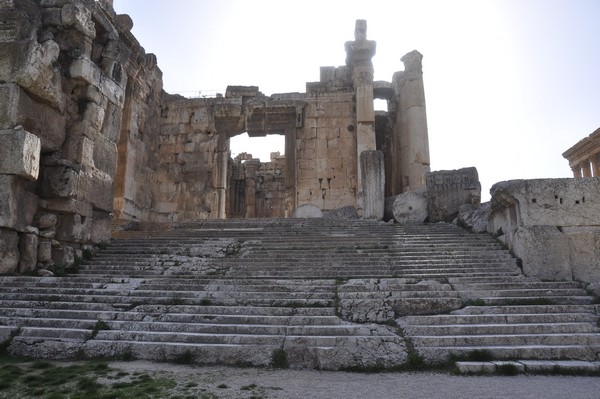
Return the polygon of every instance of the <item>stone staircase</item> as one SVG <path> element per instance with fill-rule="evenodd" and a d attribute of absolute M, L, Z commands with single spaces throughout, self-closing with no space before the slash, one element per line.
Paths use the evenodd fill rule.
<path fill-rule="evenodd" d="M 415 351 L 429 363 L 445 362 L 450 354 L 467 356 L 474 351 L 487 351 L 496 359 L 565 359 L 596 360 L 600 337 L 595 304 L 577 282 L 542 282 L 522 276 L 515 259 L 489 236 L 472 234 L 448 224 L 404 226 L 361 220 L 297 219 L 209 221 L 176 225 L 146 226 L 135 231 L 117 231 L 111 245 L 83 264 L 77 273 L 62 277 L 0 277 L 0 338 L 10 339 L 10 353 L 38 358 L 55 358 L 107 356 L 208 364 L 261 365 L 288 363 L 291 367 L 328 369 L 394 367 L 406 363 L 408 351 Z"/>

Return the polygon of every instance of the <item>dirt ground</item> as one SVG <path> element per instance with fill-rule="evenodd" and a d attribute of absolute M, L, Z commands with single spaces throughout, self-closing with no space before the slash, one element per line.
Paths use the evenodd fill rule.
<path fill-rule="evenodd" d="M 302 370 L 274 370 L 255 368 L 240 368 L 179 365 L 141 361 L 113 362 L 109 366 L 131 372 L 145 372 L 153 376 L 172 379 L 178 382 L 178 389 L 185 386 L 186 391 L 172 392 L 183 397 L 193 397 L 210 399 L 241 398 L 307 399 L 312 398 L 342 399 L 394 398 L 429 399 L 442 398 L 447 399 L 460 398 L 479 399 L 512 398 L 525 399 L 554 398 L 583 399 L 600 399 L 600 377 L 558 376 L 457 376 L 445 373 L 422 372 L 416 373 L 382 373 L 372 374 Z"/>

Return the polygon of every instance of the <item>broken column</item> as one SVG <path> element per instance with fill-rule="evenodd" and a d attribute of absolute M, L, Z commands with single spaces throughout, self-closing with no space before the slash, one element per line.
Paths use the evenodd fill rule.
<path fill-rule="evenodd" d="M 363 191 L 363 218 L 378 219 L 382 219 L 384 215 L 385 170 L 383 153 L 380 151 L 363 151 L 360 155 L 361 173 L 364 178 Z"/>
<path fill-rule="evenodd" d="M 399 104 L 397 117 L 399 121 L 398 125 L 402 126 L 400 136 L 400 150 L 402 177 L 402 192 L 412 191 L 425 187 L 425 176 L 430 170 L 430 164 L 425 99 L 422 71 L 422 55 L 417 51 L 412 51 L 401 58 L 406 70 L 394 74 L 393 81 L 397 100 Z"/>

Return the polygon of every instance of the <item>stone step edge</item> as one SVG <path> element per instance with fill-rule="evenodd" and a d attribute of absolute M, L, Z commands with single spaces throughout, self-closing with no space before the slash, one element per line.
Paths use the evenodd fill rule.
<path fill-rule="evenodd" d="M 575 360 L 558 360 L 554 361 L 550 360 L 526 360 L 509 361 L 457 361 L 455 364 L 457 373 L 465 375 L 480 374 L 503 374 L 507 375 L 524 374 L 560 374 L 597 375 L 600 373 L 600 362 L 596 362 Z"/>

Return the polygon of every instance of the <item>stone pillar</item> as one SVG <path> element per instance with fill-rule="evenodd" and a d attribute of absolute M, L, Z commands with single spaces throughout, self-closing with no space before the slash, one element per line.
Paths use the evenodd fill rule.
<path fill-rule="evenodd" d="M 581 169 L 579 164 L 577 165 L 571 166 L 571 169 L 573 173 L 573 175 L 575 179 L 579 179 L 582 177 L 581 174 Z"/>
<path fill-rule="evenodd" d="M 217 176 L 215 186 L 218 197 L 218 209 L 217 218 L 222 219 L 226 219 L 226 206 L 227 184 L 229 153 L 229 140 L 225 133 L 220 133 L 217 142 L 216 162 L 218 170 L 217 171 Z"/>
<path fill-rule="evenodd" d="M 425 97 L 422 73 L 422 55 L 417 51 L 413 51 L 400 58 L 405 66 L 405 71 L 394 74 L 394 84 L 399 105 L 399 121 L 401 125 L 400 152 L 402 175 L 402 192 L 413 191 L 426 186 L 426 175 L 430 170 L 430 162 Z"/>
<path fill-rule="evenodd" d="M 591 157 L 590 162 L 591 160 L 592 171 L 593 177 L 597 177 L 600 176 L 600 163 L 599 154 L 595 154 Z"/>
<path fill-rule="evenodd" d="M 382 151 L 363 151 L 360 155 L 361 174 L 364 178 L 363 191 L 363 218 L 382 219 L 384 215 L 385 187 L 385 174 L 384 157 Z"/>
<path fill-rule="evenodd" d="M 585 160 L 587 161 L 582 162 L 581 167 L 583 177 L 590 177 L 592 176 L 591 171 L 590 161 L 589 160 Z"/>
<path fill-rule="evenodd" d="M 246 169 L 245 181 L 246 183 L 246 192 L 245 196 L 246 204 L 246 218 L 252 218 L 256 217 L 256 171 L 261 161 L 257 159 L 248 160 L 245 165 Z"/>
<path fill-rule="evenodd" d="M 357 159 L 358 163 L 357 168 L 357 205 L 359 209 L 363 208 L 362 197 L 365 182 L 362 176 L 360 157 L 364 151 L 376 151 L 375 120 L 373 89 L 373 67 L 371 59 L 375 55 L 376 43 L 366 39 L 366 33 L 367 25 L 365 20 L 357 20 L 355 30 L 355 40 L 346 42 L 345 47 L 347 55 L 346 64 L 351 70 L 354 89 L 356 100 L 356 121 Z"/>

